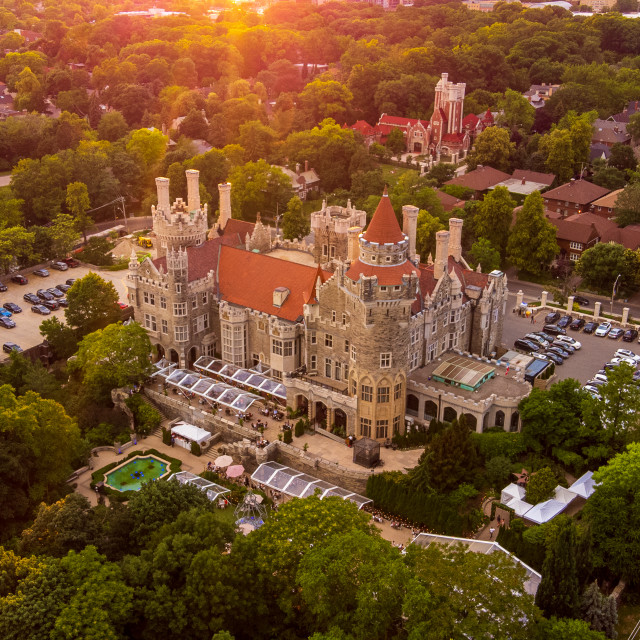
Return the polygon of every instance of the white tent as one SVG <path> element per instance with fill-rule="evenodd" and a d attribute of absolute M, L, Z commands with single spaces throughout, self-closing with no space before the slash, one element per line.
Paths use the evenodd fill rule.
<path fill-rule="evenodd" d="M 566 509 L 567 504 L 554 499 L 551 499 L 534 506 L 525 513 L 523 517 L 528 520 L 537 524 L 541 524 L 549 521 Z"/>
<path fill-rule="evenodd" d="M 523 516 L 532 508 L 531 504 L 524 501 L 516 498 L 512 498 L 509 502 L 507 506 L 513 510 L 517 516 Z"/>
<path fill-rule="evenodd" d="M 171 433 L 175 438 L 176 443 L 185 448 L 189 449 L 192 442 L 195 442 L 202 446 L 204 444 L 212 437 L 211 433 L 194 425 L 183 422 L 178 422 L 171 427 Z"/>
<path fill-rule="evenodd" d="M 594 493 L 596 484 L 593 479 L 593 472 L 589 471 L 574 482 L 568 490 L 577 495 L 587 499 Z"/>
<path fill-rule="evenodd" d="M 576 498 L 576 494 L 568 489 L 558 485 L 555 490 L 554 495 L 554 499 L 565 504 L 569 504 L 571 502 Z"/>
<path fill-rule="evenodd" d="M 524 488 L 514 483 L 512 483 L 502 489 L 501 496 L 501 500 L 502 504 L 508 504 L 510 500 L 515 499 L 520 500 L 524 500 L 526 493 Z"/>

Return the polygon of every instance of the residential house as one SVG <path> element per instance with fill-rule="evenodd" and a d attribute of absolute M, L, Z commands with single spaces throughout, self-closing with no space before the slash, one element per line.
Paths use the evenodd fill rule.
<path fill-rule="evenodd" d="M 540 84 L 532 84 L 528 90 L 522 94 L 529 102 L 536 109 L 543 107 L 546 102 L 550 99 L 554 92 L 560 89 L 561 85 L 557 84 L 549 84 L 544 83 Z"/>
<path fill-rule="evenodd" d="M 495 119 L 493 114 L 489 108 L 485 113 L 476 115 L 477 114 L 469 114 L 463 118 L 462 123 L 463 129 L 468 132 L 471 138 L 472 144 L 476 137 L 487 128 L 495 125 Z"/>
<path fill-rule="evenodd" d="M 614 212 L 618 196 L 624 189 L 619 189 L 609 193 L 602 197 L 592 202 L 590 209 L 591 211 L 599 216 L 610 218 L 614 217 Z"/>
<path fill-rule="evenodd" d="M 597 144 L 602 144 L 611 147 L 616 143 L 625 144 L 629 145 L 631 141 L 631 135 L 627 133 L 626 127 L 626 123 L 609 120 L 596 119 L 593 125 L 594 132 L 592 136 L 592 145 Z"/>
<path fill-rule="evenodd" d="M 374 142 L 379 142 L 381 135 L 377 129 L 364 120 L 358 120 L 352 125 L 349 128 L 356 132 L 360 133 L 363 137 L 366 145 L 369 146 Z"/>
<path fill-rule="evenodd" d="M 302 200 L 306 200 L 307 196 L 310 192 L 315 192 L 319 191 L 320 185 L 320 179 L 314 168 L 309 168 L 308 160 L 305 162 L 303 171 L 300 164 L 296 164 L 295 172 L 284 166 L 277 167 L 290 178 L 292 187 L 294 194 Z"/>
<path fill-rule="evenodd" d="M 456 208 L 464 208 L 465 201 L 444 192 L 440 190 L 436 190 L 435 194 L 441 203 L 445 212 L 449 212 Z"/>
<path fill-rule="evenodd" d="M 504 181 L 510 179 L 509 175 L 492 167 L 488 166 L 478 165 L 476 169 L 454 178 L 444 183 L 447 185 L 456 185 L 468 188 L 474 191 L 473 199 L 480 200 L 486 191 L 494 187 Z"/>
<path fill-rule="evenodd" d="M 504 186 L 519 202 L 527 196 L 536 191 L 542 192 L 548 189 L 555 179 L 555 175 L 550 173 L 543 173 L 525 170 L 515 170 L 511 177 L 495 185 L 492 189 L 498 186 Z"/>
<path fill-rule="evenodd" d="M 615 122 L 622 123 L 628 123 L 630 116 L 635 114 L 640 111 L 640 101 L 635 100 L 629 102 L 629 104 L 625 107 L 621 113 L 615 114 L 611 117 Z"/>
<path fill-rule="evenodd" d="M 584 224 L 553 216 L 548 218 L 551 223 L 556 227 L 557 238 L 557 242 L 560 248 L 560 256 L 567 257 L 573 262 L 578 261 L 584 251 L 598 243 L 601 240 L 594 223 Z"/>
<path fill-rule="evenodd" d="M 544 203 L 546 208 L 560 214 L 564 218 L 575 213 L 582 213 L 589 210 L 591 203 L 609 193 L 609 190 L 582 179 L 578 180 L 572 179 L 571 181 L 544 193 Z"/>

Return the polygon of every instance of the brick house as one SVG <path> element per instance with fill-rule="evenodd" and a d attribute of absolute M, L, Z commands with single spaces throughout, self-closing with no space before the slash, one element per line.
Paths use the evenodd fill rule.
<path fill-rule="evenodd" d="M 473 199 L 479 200 L 483 197 L 485 192 L 502 182 L 511 178 L 508 174 L 488 166 L 478 165 L 477 168 L 462 175 L 454 178 L 444 183 L 447 185 L 455 185 L 468 188 L 474 191 Z"/>
<path fill-rule="evenodd" d="M 571 179 L 571 181 L 544 193 L 543 197 L 545 206 L 547 209 L 559 214 L 564 218 L 576 213 L 582 213 L 589 210 L 592 203 L 607 194 L 611 191 L 582 179 L 578 180 Z"/>

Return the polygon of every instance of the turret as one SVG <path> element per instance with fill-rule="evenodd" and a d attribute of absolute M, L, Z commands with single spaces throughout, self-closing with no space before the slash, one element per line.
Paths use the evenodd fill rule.
<path fill-rule="evenodd" d="M 188 209 L 191 213 L 200 210 L 199 174 L 199 171 L 195 170 L 187 170 L 186 172 L 188 196 L 187 195 Z"/>
<path fill-rule="evenodd" d="M 440 280 L 446 272 L 449 240 L 450 235 L 448 231 L 438 231 L 436 234 L 436 254 L 434 264 L 434 277 L 436 280 Z"/>
<path fill-rule="evenodd" d="M 157 196 L 158 202 L 157 209 L 165 213 L 169 213 L 170 209 L 170 199 L 169 190 L 170 182 L 168 178 L 162 177 L 158 177 L 155 179 L 157 190 Z"/>
<path fill-rule="evenodd" d="M 219 229 L 223 230 L 228 220 L 232 218 L 231 203 L 231 183 L 227 182 L 218 185 L 219 195 L 219 217 L 216 225 Z"/>

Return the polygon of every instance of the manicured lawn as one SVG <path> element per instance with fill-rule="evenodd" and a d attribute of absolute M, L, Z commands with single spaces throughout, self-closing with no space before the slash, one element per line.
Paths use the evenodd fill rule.
<path fill-rule="evenodd" d="M 414 178 L 419 178 L 419 171 L 400 166 L 384 164 L 379 165 L 382 170 L 384 180 L 390 190 L 395 186 L 398 180 L 399 176 L 407 172 L 411 173 Z"/>

